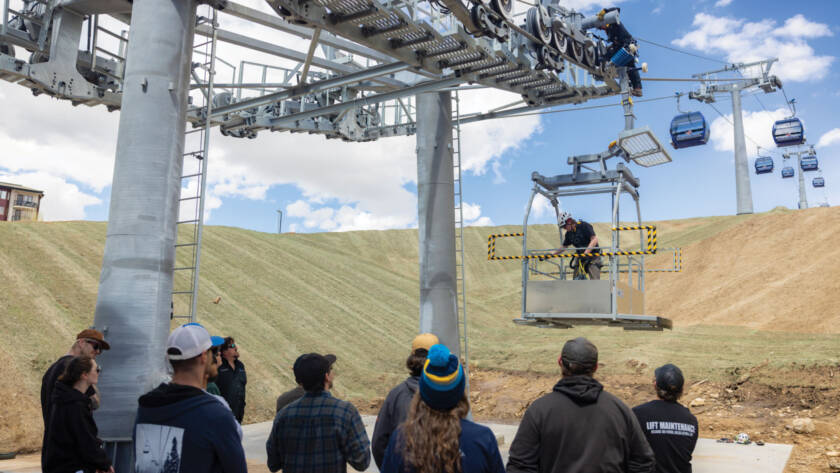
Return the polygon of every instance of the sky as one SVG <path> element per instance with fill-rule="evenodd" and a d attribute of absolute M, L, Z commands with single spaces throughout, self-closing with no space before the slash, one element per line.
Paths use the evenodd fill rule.
<path fill-rule="evenodd" d="M 809 204 L 840 204 L 840 163 L 840 117 L 840 84 L 836 79 L 840 2 L 829 0 L 803 2 L 736 0 L 620 0 L 622 22 L 640 42 L 640 60 L 649 64 L 644 78 L 687 78 L 696 73 L 718 69 L 728 62 L 746 62 L 772 57 L 779 59 L 771 71 L 783 81 L 786 96 L 796 100 L 796 114 L 804 123 L 808 143 L 816 146 L 821 172 L 806 173 Z M 417 228 L 415 136 L 397 137 L 366 143 L 347 143 L 314 135 L 262 132 L 253 141 L 226 137 L 214 130 L 210 145 L 205 223 L 276 233 L 279 209 L 283 212 L 283 232 L 313 232 Z M 107 220 L 119 115 L 99 107 L 72 106 L 69 102 L 33 95 L 26 88 L 0 80 L 0 180 L 45 190 L 41 216 L 45 220 Z M 615 96 L 519 117 L 473 123 L 461 127 L 464 213 L 466 225 L 521 225 L 531 189 L 530 175 L 534 171 L 547 175 L 569 173 L 568 156 L 603 151 L 623 127 L 623 115 Z M 679 109 L 702 112 L 712 127 L 708 145 L 680 150 L 669 149 L 673 162 L 650 168 L 629 165 L 642 184 L 640 188 L 642 219 L 649 221 L 736 213 L 731 99 L 721 95 L 710 105 L 682 98 Z M 775 173 L 751 176 L 752 197 L 756 213 L 782 206 L 795 209 L 798 201 L 797 179 L 781 179 L 782 151 L 772 143 L 772 123 L 791 114 L 782 93 L 745 92 L 742 101 L 750 170 L 758 153 L 775 158 Z M 674 93 L 693 90 L 694 82 L 645 82 L 644 97 L 635 104 L 636 126 L 648 125 L 667 144 L 670 120 L 678 111 Z M 560 205 L 578 218 L 597 222 L 609 220 L 609 197 L 566 198 Z M 519 96 L 495 90 L 461 92 L 461 113 L 492 108 L 513 102 Z M 222 28 L 256 35 L 305 52 L 309 42 L 275 33 L 222 14 Z M 220 44 L 219 56 L 237 63 L 241 59 L 268 62 L 269 58 Z M 550 223 L 554 216 L 546 200 L 538 198 L 529 223 Z M 593 0 L 561 0 L 560 4 L 591 14 L 603 5 Z M 811 188 L 812 177 L 824 176 L 826 188 Z M 239 0 L 255 8 L 270 11 L 260 0 Z M 623 205 L 627 219 L 633 219 L 629 203 Z"/>

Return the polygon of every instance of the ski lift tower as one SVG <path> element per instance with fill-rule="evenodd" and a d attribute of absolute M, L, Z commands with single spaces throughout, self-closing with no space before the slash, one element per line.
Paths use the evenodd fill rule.
<path fill-rule="evenodd" d="M 783 87 L 781 81 L 775 76 L 769 74 L 770 68 L 777 58 L 772 58 L 765 60 L 749 63 L 740 63 L 729 65 L 722 69 L 693 75 L 701 82 L 698 90 L 689 93 L 689 98 L 706 103 L 712 103 L 716 101 L 716 94 L 730 93 L 732 99 L 734 138 L 734 150 L 737 214 L 753 214 L 753 205 L 751 192 L 749 168 L 746 149 L 741 101 L 741 92 L 753 88 L 758 88 L 769 94 Z M 750 77 L 736 78 L 729 80 L 716 78 L 717 74 L 729 72 L 736 72 L 744 75 L 745 71 L 759 69 L 758 77 Z"/>
<path fill-rule="evenodd" d="M 809 147 L 795 151 L 791 151 L 787 152 L 783 155 L 785 159 L 794 158 L 796 159 L 797 167 L 796 165 L 798 176 L 798 192 L 799 194 L 798 209 L 807 209 L 809 205 L 807 200 L 806 187 L 804 175 L 804 171 L 802 162 L 803 156 L 816 156 L 816 151 L 812 145 Z"/>

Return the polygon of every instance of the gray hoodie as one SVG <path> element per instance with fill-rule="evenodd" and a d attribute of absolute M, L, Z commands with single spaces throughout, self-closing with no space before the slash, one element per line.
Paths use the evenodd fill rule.
<path fill-rule="evenodd" d="M 399 424 L 406 420 L 411 401 L 419 387 L 419 376 L 411 376 L 391 390 L 381 408 L 376 421 L 371 444 L 372 454 L 377 467 L 381 469 L 382 462 L 391 436 Z"/>

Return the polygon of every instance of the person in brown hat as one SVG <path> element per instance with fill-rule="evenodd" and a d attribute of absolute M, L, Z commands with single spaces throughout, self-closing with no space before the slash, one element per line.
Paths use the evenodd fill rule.
<path fill-rule="evenodd" d="M 94 359 L 103 351 L 111 348 L 100 331 L 93 329 L 85 329 L 78 334 L 74 343 L 65 355 L 61 357 L 48 368 L 42 379 L 41 392 L 41 402 L 44 425 L 48 427 L 52 404 L 52 393 L 58 379 L 64 372 L 70 360 L 78 356 L 87 356 Z M 99 395 L 95 387 L 91 385 L 84 394 L 91 400 L 91 405 L 94 410 L 99 407 Z M 44 459 L 42 449 L 42 465 Z"/>
<path fill-rule="evenodd" d="M 412 342 L 411 352 L 406 360 L 405 365 L 411 375 L 390 391 L 377 417 L 373 433 L 371 447 L 374 460 L 378 468 L 381 468 L 387 447 L 391 436 L 395 430 L 407 417 L 412 398 L 418 391 L 419 382 L 429 349 L 440 342 L 438 337 L 431 333 L 424 333 L 416 336 Z"/>

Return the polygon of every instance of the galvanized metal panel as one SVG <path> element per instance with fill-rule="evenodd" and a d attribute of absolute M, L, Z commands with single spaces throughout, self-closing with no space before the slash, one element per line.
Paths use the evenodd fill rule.
<path fill-rule="evenodd" d="M 606 280 L 548 280 L 546 281 L 528 281 L 527 286 L 527 293 L 526 312 L 533 313 L 595 313 L 606 314 L 611 313 L 610 281 Z"/>

